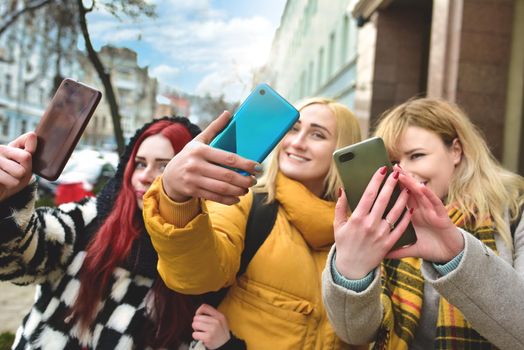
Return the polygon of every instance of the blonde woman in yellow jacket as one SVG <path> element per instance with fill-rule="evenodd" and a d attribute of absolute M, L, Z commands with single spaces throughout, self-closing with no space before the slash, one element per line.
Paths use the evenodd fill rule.
<path fill-rule="evenodd" d="M 231 286 L 219 309 L 226 317 L 233 333 L 245 341 L 249 350 L 264 349 L 323 350 L 352 348 L 337 337 L 328 320 L 321 299 L 321 273 L 324 268 L 329 248 L 334 243 L 333 228 L 335 201 L 340 184 L 332 159 L 332 153 L 337 148 L 361 140 L 359 123 L 348 108 L 334 101 L 318 98 L 305 101 L 299 108 L 301 114 L 300 119 L 277 147 L 267 171 L 254 191 L 267 192 L 269 201 L 278 201 L 279 205 L 276 221 L 271 232 L 249 264 L 245 273 L 237 278 L 237 274 L 246 236 L 246 224 L 253 198 L 248 189 L 256 183 L 255 176 L 244 176 L 220 165 L 241 169 L 253 175 L 262 169 L 260 165 L 230 153 L 206 146 L 227 123 L 231 115 L 226 111 L 170 162 L 161 177 L 153 184 L 144 199 L 144 214 L 145 222 L 159 256 L 158 271 L 169 288 L 185 294 L 199 294 Z"/>

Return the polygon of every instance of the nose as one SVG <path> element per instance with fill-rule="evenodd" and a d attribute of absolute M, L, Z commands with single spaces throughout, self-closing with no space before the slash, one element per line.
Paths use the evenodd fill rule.
<path fill-rule="evenodd" d="M 147 166 L 139 175 L 138 179 L 141 183 L 146 184 L 150 184 L 154 181 L 155 177 L 155 173 L 153 168 L 151 166 Z"/>
<path fill-rule="evenodd" d="M 404 172 L 412 177 L 417 178 L 413 170 L 414 170 L 409 164 L 409 162 L 406 162 L 401 160 L 397 163 Z"/>
<path fill-rule="evenodd" d="M 298 133 L 291 135 L 291 138 L 290 143 L 293 147 L 301 149 L 304 149 L 306 145 L 305 141 L 306 133 L 304 132 L 298 132 Z"/>

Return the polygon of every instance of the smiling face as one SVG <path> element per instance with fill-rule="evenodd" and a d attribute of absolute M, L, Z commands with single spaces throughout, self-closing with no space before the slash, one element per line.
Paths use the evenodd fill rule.
<path fill-rule="evenodd" d="M 139 147 L 135 159 L 135 168 L 131 178 L 131 184 L 136 195 L 138 207 L 143 210 L 143 196 L 153 182 L 163 171 L 168 162 L 174 157 L 175 152 L 169 140 L 160 134 L 158 134 L 146 138 Z"/>
<path fill-rule="evenodd" d="M 329 108 L 320 104 L 313 104 L 303 108 L 300 112 L 300 119 L 287 134 L 282 141 L 278 158 L 280 171 L 285 175 L 290 178 L 300 182 L 307 187 L 310 191 L 320 197 L 324 189 L 324 180 L 329 170 L 332 163 L 332 154 L 335 149 L 337 140 L 336 129 L 336 121 L 335 117 Z"/>
<path fill-rule="evenodd" d="M 460 163 L 462 155 L 462 148 L 459 141 L 455 139 L 451 146 L 447 146 L 437 134 L 426 129 L 414 126 L 409 126 L 405 130 L 399 140 L 398 149 L 399 153 L 397 161 L 403 170 L 407 172 L 420 182 L 425 183 L 440 199 L 445 199 L 456 167 Z"/>

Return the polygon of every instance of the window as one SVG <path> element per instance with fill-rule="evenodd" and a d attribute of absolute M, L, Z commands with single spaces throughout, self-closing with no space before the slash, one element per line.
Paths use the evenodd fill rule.
<path fill-rule="evenodd" d="M 349 19 L 348 15 L 345 15 L 343 20 L 343 24 L 341 40 L 340 58 L 340 62 L 342 66 L 346 61 L 347 57 L 347 52 L 349 36 Z"/>
<path fill-rule="evenodd" d="M 329 78 L 333 74 L 334 68 L 335 45 L 335 32 L 330 33 L 329 42 L 329 46 L 328 51 L 329 49 L 328 56 L 328 76 Z"/>
<path fill-rule="evenodd" d="M 1 132 L 2 136 L 8 136 L 8 133 L 9 121 L 6 117 L 2 116 L 0 116 L 0 124 Z"/>
<path fill-rule="evenodd" d="M 317 77 L 317 86 L 320 88 L 322 85 L 324 77 L 323 76 L 324 55 L 324 48 L 320 48 L 319 52 L 318 65 L 317 72 L 318 70 Z"/>
<path fill-rule="evenodd" d="M 313 87 L 314 80 L 313 82 L 314 74 L 314 65 L 313 61 L 310 61 L 309 65 L 308 76 L 308 80 L 307 84 L 308 86 L 307 90 L 310 95 L 313 94 L 314 86 Z"/>
<path fill-rule="evenodd" d="M 307 85 L 306 73 L 307 72 L 303 71 L 300 78 L 300 98 L 304 97 L 307 93 L 307 92 L 306 83 Z"/>
<path fill-rule="evenodd" d="M 23 134 L 27 132 L 27 122 L 26 120 L 22 120 L 21 123 L 21 134 Z"/>
<path fill-rule="evenodd" d="M 5 83 L 4 88 L 5 86 L 5 92 L 6 96 L 11 97 L 12 81 L 12 77 L 10 74 L 6 74 L 5 77 Z"/>

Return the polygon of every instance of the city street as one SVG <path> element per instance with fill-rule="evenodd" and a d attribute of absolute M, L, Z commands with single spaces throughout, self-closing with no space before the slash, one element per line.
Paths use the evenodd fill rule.
<path fill-rule="evenodd" d="M 26 286 L 20 287 L 7 282 L 0 282 L 0 333 L 9 331 L 14 333 L 20 324 L 23 318 L 27 313 L 33 303 L 33 299 L 35 288 L 34 286 Z"/>

